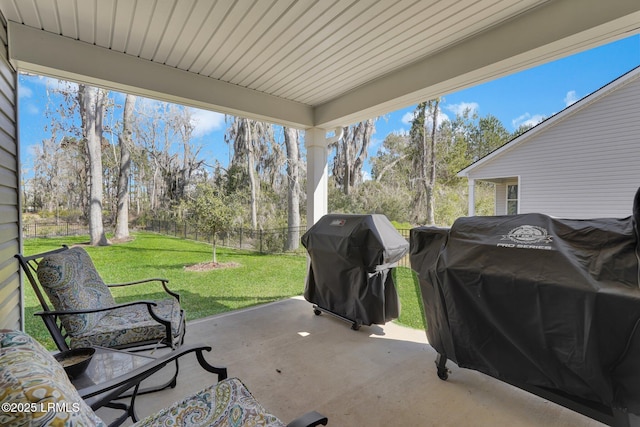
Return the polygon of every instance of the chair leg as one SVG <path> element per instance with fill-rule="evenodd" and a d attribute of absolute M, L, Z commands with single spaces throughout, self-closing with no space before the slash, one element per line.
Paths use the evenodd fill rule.
<path fill-rule="evenodd" d="M 328 421 L 328 418 L 314 410 L 299 417 L 287 424 L 287 427 L 316 427 L 320 425 L 327 425 Z"/>
<path fill-rule="evenodd" d="M 135 387 L 132 395 L 130 404 L 129 406 L 128 413 L 134 423 L 138 421 L 138 419 L 137 415 L 135 411 L 135 400 L 137 396 L 139 393 L 139 389 L 140 383 L 138 383 Z"/>
<path fill-rule="evenodd" d="M 138 391 L 137 394 L 138 395 L 146 394 L 155 392 L 169 388 L 175 388 L 177 384 L 177 379 L 179 372 L 179 362 L 177 358 L 175 361 L 175 372 L 171 379 L 167 382 L 160 385 L 155 386 L 143 389 Z M 148 378 L 153 378 L 153 374 L 152 376 Z"/>
<path fill-rule="evenodd" d="M 105 407 L 124 411 L 122 415 L 121 415 L 110 423 L 107 427 L 117 427 L 124 423 L 130 416 L 129 405 L 123 403 L 117 402 L 112 402 L 105 405 Z"/>
<path fill-rule="evenodd" d="M 108 408 L 120 410 L 124 411 L 124 413 L 110 423 L 109 422 L 108 427 L 118 427 L 124 423 L 130 417 L 134 423 L 139 421 L 135 409 L 135 401 L 136 397 L 140 394 L 139 389 L 140 384 L 138 383 L 134 388 L 133 392 L 129 396 L 123 395 L 118 397 L 117 399 L 122 399 L 127 397 L 131 397 L 130 401 L 128 404 L 121 402 L 110 402 L 103 406 Z"/>
<path fill-rule="evenodd" d="M 135 395 L 140 395 L 152 393 L 166 389 L 171 388 L 175 388 L 177 384 L 177 379 L 179 372 L 179 362 L 176 358 L 175 363 L 176 368 L 174 374 L 169 381 L 159 385 L 155 386 L 148 387 L 131 393 L 126 393 L 119 396 L 118 399 L 125 398 L 133 397 L 135 392 Z M 153 375 L 149 377 L 149 378 L 153 378 Z"/>
<path fill-rule="evenodd" d="M 212 365 L 208 363 L 204 357 L 202 350 L 196 350 L 196 355 L 198 362 L 202 368 L 209 372 L 214 373 L 218 375 L 218 381 L 222 381 L 228 378 L 227 367 L 221 367 Z"/>

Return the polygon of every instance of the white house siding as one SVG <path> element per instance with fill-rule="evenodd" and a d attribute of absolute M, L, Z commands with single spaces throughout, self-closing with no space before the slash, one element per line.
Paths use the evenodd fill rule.
<path fill-rule="evenodd" d="M 0 329 L 6 328 L 17 329 L 21 328 L 22 307 L 19 266 L 14 256 L 20 251 L 20 218 L 19 201 L 18 156 L 16 108 L 16 74 L 7 60 L 7 39 L 6 24 L 3 18 L 0 14 L 0 166 Z"/>
<path fill-rule="evenodd" d="M 572 218 L 625 217 L 631 214 L 634 195 L 640 184 L 640 80 L 637 76 L 613 91 L 580 108 L 527 139 L 469 171 L 469 178 L 479 180 L 497 177 L 520 176 L 520 213 L 540 212 L 559 217 Z"/>

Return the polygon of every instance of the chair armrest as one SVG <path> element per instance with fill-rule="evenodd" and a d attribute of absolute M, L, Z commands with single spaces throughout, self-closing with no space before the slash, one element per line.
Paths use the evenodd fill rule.
<path fill-rule="evenodd" d="M 108 287 L 120 287 L 133 285 L 150 282 L 157 281 L 165 283 L 168 283 L 169 281 L 168 279 L 160 278 L 147 278 L 149 279 L 145 279 L 127 282 L 110 284 L 107 284 Z"/>
<path fill-rule="evenodd" d="M 137 301 L 133 302 L 130 302 L 118 304 L 110 307 L 106 307 L 93 309 L 69 310 L 68 311 L 62 310 L 58 311 L 54 310 L 46 311 L 42 311 L 34 313 L 34 315 L 41 316 L 47 316 L 54 315 L 58 316 L 63 315 L 70 315 L 83 314 L 94 313 L 112 310 L 125 307 L 137 305 L 145 305 L 148 307 L 153 306 L 157 306 L 157 303 L 150 301 Z"/>
<path fill-rule="evenodd" d="M 170 363 L 189 353 L 195 352 L 198 361 L 202 368 L 209 372 L 218 374 L 218 382 L 227 378 L 227 369 L 224 367 L 218 367 L 211 365 L 204 359 L 203 351 L 211 351 L 211 347 L 199 345 L 190 345 L 181 347 L 153 360 L 147 364 L 136 369 L 127 374 L 103 383 L 82 389 L 81 394 L 82 399 L 87 399 L 94 396 L 100 395 L 111 390 L 119 389 L 124 391 L 138 384 L 143 380 L 161 369 Z"/>
<path fill-rule="evenodd" d="M 162 278 L 150 278 L 148 279 L 144 279 L 140 280 L 121 283 L 111 284 L 107 284 L 107 287 L 112 288 L 119 287 L 123 287 L 140 284 L 152 282 L 160 282 L 165 292 L 180 301 L 180 296 L 178 293 L 171 291 L 168 287 L 169 280 Z"/>
<path fill-rule="evenodd" d="M 287 427 L 313 427 L 321 425 L 327 425 L 329 419 L 316 411 L 311 411 L 299 417 L 287 424 Z"/>

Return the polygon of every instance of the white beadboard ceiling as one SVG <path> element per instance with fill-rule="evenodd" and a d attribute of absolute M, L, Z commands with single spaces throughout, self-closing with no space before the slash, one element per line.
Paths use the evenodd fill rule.
<path fill-rule="evenodd" d="M 640 0 L 339 0 L 0 0 L 0 11 L 9 23 L 9 53 L 13 64 L 22 70 L 82 81 L 171 101 L 303 127 L 342 125 L 408 105 L 638 32 L 640 21 Z"/>

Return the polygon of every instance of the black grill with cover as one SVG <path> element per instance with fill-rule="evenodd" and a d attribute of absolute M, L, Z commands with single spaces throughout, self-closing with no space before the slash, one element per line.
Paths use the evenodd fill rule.
<path fill-rule="evenodd" d="M 391 270 L 408 251 L 409 243 L 397 231 L 385 216 L 377 214 L 365 215 L 329 214 L 324 216 L 302 236 L 302 244 L 307 249 L 310 259 L 310 263 L 304 295 L 306 300 L 314 304 L 315 314 L 326 312 L 352 324 L 352 328 L 356 330 L 362 325 L 383 324 L 398 317 L 400 309 L 399 301 Z"/>
<path fill-rule="evenodd" d="M 445 364 L 448 358 L 461 367 L 473 369 L 536 394 L 610 425 L 623 426 L 638 425 L 640 405 L 640 302 L 637 217 L 578 220 L 559 219 L 539 214 L 523 214 L 509 216 L 460 218 L 448 229 L 425 227 L 412 229 L 410 239 L 410 262 L 418 276 L 427 325 L 428 341 L 438 353 L 436 364 L 439 377 L 445 381 L 449 373 Z"/>

